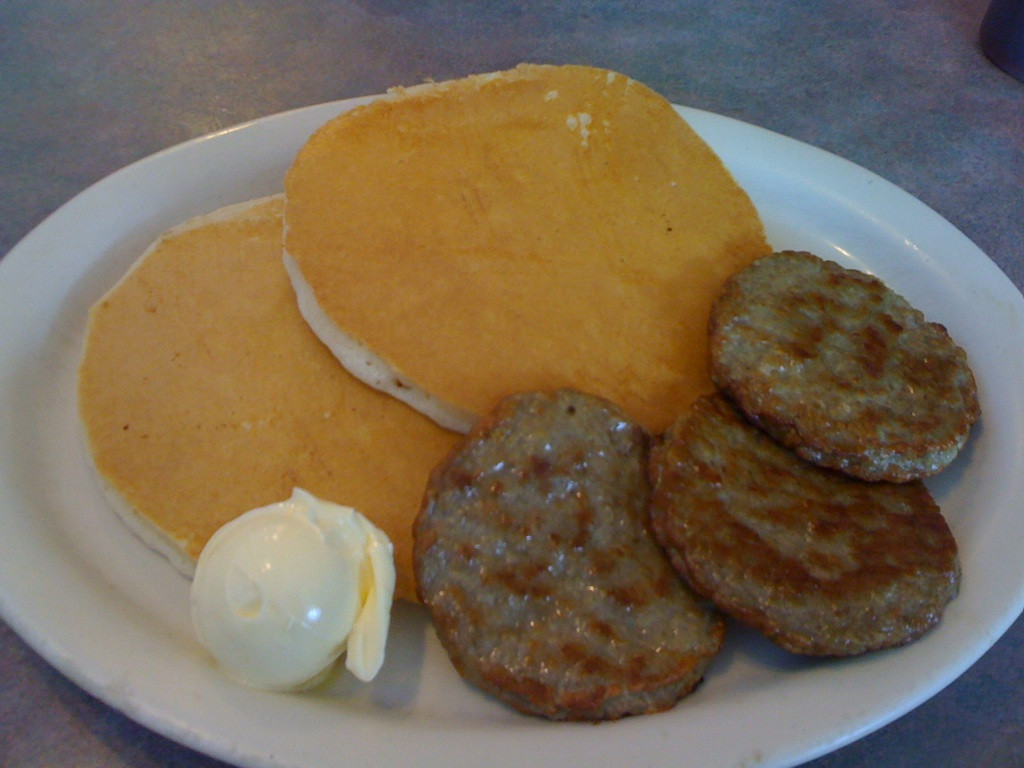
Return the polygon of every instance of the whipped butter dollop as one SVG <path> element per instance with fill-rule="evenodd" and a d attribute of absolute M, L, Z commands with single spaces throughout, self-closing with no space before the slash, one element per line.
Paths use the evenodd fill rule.
<path fill-rule="evenodd" d="M 191 614 L 198 639 L 228 674 L 251 687 L 272 690 L 301 690 L 321 682 L 344 652 L 346 666 L 360 681 L 369 681 L 377 674 L 383 662 L 395 582 L 393 547 L 387 536 L 356 510 L 320 499 L 297 487 L 288 500 L 251 510 L 218 529 L 200 553 L 191 590 Z"/>

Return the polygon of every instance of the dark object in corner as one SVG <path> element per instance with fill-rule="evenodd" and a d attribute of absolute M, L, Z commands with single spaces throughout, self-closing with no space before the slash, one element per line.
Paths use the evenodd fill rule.
<path fill-rule="evenodd" d="M 980 36 L 982 48 L 987 57 L 1001 69 L 1019 80 L 1024 81 L 1024 0 L 992 0 L 981 25 Z"/>

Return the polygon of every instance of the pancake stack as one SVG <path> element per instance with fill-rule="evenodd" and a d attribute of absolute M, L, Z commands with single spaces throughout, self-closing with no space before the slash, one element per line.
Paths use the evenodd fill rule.
<path fill-rule="evenodd" d="M 522 65 L 514 70 L 397 90 L 325 124 L 298 153 L 280 195 L 208 213 L 165 233 L 91 310 L 80 375 L 79 403 L 90 455 L 114 507 L 131 527 L 186 574 L 214 530 L 251 508 L 288 498 L 294 486 L 363 512 L 396 544 L 397 596 L 415 600 L 411 530 L 430 471 L 480 415 L 510 391 L 574 386 L 607 397 L 652 431 L 661 431 L 698 396 L 711 390 L 705 334 L 711 302 L 728 276 L 769 251 L 756 209 L 712 151 L 661 96 L 623 75 L 595 68 Z"/>

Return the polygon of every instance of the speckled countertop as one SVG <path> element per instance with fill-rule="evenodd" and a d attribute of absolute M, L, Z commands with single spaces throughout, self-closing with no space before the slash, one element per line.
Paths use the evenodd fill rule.
<path fill-rule="evenodd" d="M 958 227 L 1021 288 L 1024 282 L 1024 85 L 991 65 L 978 47 L 978 30 L 987 0 L 863 0 L 857 3 L 817 0 L 795 3 L 727 0 L 684 2 L 509 2 L 467 3 L 394 0 L 345 2 L 213 0 L 209 2 L 8 0 L 0 5 L 0 255 L 5 253 L 67 199 L 126 164 L 189 138 L 278 111 L 339 98 L 380 92 L 390 86 L 504 68 L 522 61 L 587 63 L 620 70 L 654 87 L 672 101 L 739 118 L 833 152 L 875 172 L 911 193 Z M 217 762 L 156 735 L 74 686 L 0 622 L 0 766 L 214 766 Z M 894 723 L 810 764 L 818 768 L 857 766 L 1024 766 L 1024 621 L 1019 619 L 985 656 L 949 687 Z"/>

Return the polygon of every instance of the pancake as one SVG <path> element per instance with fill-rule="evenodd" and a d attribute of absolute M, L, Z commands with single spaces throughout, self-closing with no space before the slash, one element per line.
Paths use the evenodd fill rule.
<path fill-rule="evenodd" d="M 397 90 L 324 124 L 299 152 L 286 177 L 285 259 L 304 317 L 345 366 L 358 377 L 416 407 L 445 426 L 464 431 L 506 393 L 577 386 L 616 403 L 648 429 L 660 433 L 699 395 L 713 390 L 708 371 L 706 331 L 711 302 L 728 276 L 769 251 L 757 210 L 715 154 L 665 99 L 627 76 L 590 67 L 522 65 L 513 70 Z"/>
<path fill-rule="evenodd" d="M 303 321 L 281 261 L 283 197 L 277 196 L 223 209 L 188 222 L 162 236 L 111 291 L 91 309 L 79 380 L 80 412 L 94 465 L 115 509 L 138 534 L 189 576 L 206 541 L 221 525 L 249 509 L 288 498 L 296 485 L 333 502 L 355 507 L 385 531 L 395 544 L 398 597 L 415 598 L 411 564 L 411 527 L 431 468 L 453 445 L 456 437 L 400 402 L 356 380 L 344 370 Z"/>

